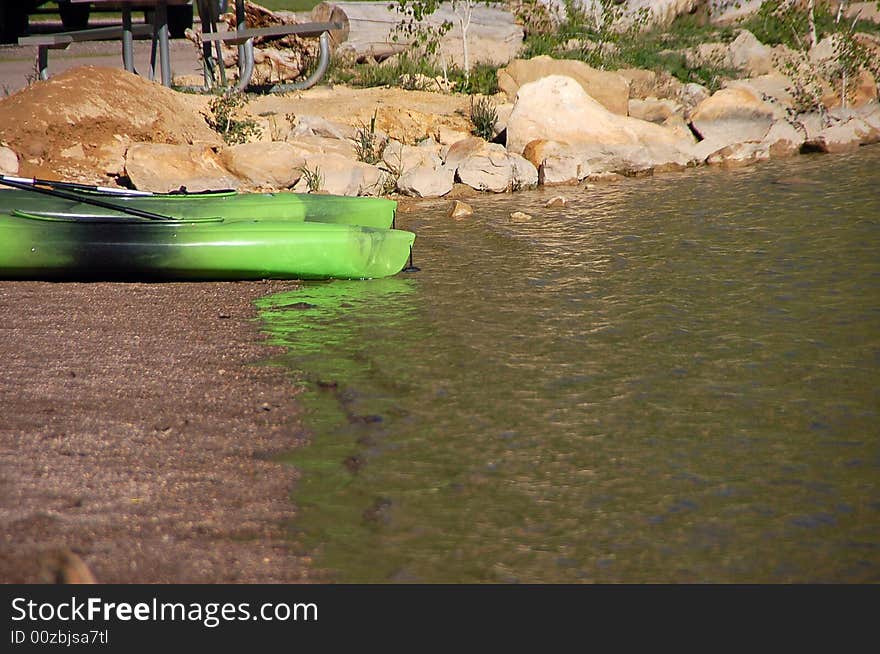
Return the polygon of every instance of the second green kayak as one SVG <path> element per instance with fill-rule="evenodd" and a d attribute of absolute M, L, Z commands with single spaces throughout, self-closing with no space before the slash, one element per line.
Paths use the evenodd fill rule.
<path fill-rule="evenodd" d="M 382 228 L 392 227 L 397 206 L 395 201 L 383 198 L 291 193 L 249 193 L 136 195 L 128 196 L 87 192 L 63 191 L 67 194 L 79 196 L 83 201 L 53 197 L 28 190 L 10 189 L 0 191 L 0 213 L 11 213 L 16 210 L 64 218 L 66 214 L 113 215 L 115 211 L 89 204 L 87 200 L 92 199 L 184 220 L 220 217 L 229 222 L 260 220 L 287 221 L 303 221 Z"/>

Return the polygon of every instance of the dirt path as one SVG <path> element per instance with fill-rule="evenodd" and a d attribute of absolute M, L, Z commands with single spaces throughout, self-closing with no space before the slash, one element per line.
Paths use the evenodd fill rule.
<path fill-rule="evenodd" d="M 65 551 L 79 555 L 100 582 L 131 583 L 300 582 L 309 578 L 304 561 L 292 552 L 285 525 L 296 513 L 289 497 L 296 471 L 271 460 L 272 454 L 295 447 L 301 439 L 293 388 L 282 369 L 252 364 L 270 356 L 274 350 L 260 342 L 252 299 L 293 286 L 290 282 L 160 284 L 0 282 L 0 582 L 53 582 Z"/>

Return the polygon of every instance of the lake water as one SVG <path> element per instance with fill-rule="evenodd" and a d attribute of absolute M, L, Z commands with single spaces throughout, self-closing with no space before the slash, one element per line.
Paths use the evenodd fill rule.
<path fill-rule="evenodd" d="M 448 199 L 426 204 L 397 221 L 417 233 L 415 261 L 422 271 L 383 280 L 315 283 L 258 301 L 264 330 L 289 350 L 279 360 L 297 382 L 312 443 L 285 458 L 303 472 L 293 499 L 301 513 L 292 526 L 296 541 L 331 582 L 674 582 L 880 582 L 880 145 L 846 156 L 806 156 L 733 171 L 701 170 L 621 182 L 473 198 L 474 217 L 447 219 Z M 555 194 L 569 199 L 566 207 L 544 207 Z M 512 221 L 513 211 L 529 213 L 531 220 Z"/>

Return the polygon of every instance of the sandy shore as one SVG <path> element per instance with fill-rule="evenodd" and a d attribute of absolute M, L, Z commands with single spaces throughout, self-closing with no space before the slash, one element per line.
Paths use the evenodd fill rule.
<path fill-rule="evenodd" d="M 294 286 L 291 282 L 157 284 L 0 282 L 0 582 L 25 583 L 55 581 L 68 552 L 80 556 L 100 583 L 300 582 L 308 580 L 306 562 L 294 554 L 285 526 L 296 514 L 289 496 L 297 475 L 291 467 L 271 461 L 274 454 L 294 447 L 302 440 L 293 388 L 282 368 L 254 365 L 275 351 L 261 342 L 252 299 Z"/>

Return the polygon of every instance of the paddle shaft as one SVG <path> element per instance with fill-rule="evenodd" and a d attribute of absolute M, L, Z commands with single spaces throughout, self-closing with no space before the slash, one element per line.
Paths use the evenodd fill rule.
<path fill-rule="evenodd" d="M 111 195 L 128 196 L 151 196 L 156 194 L 146 191 L 141 191 L 119 188 L 119 189 L 79 183 L 48 180 L 36 178 L 28 178 L 5 176 L 1 176 L 5 179 L 30 185 L 46 186 L 54 189 L 84 191 Z"/>
<path fill-rule="evenodd" d="M 160 193 L 120 188 L 105 187 L 72 182 L 56 181 L 37 178 L 26 178 L 6 176 L 0 176 L 9 180 L 32 185 L 46 186 L 54 189 L 82 191 L 127 197 L 143 197 L 180 196 L 195 195 L 199 196 L 222 195 L 234 192 L 234 189 L 214 189 L 192 193 L 187 192 L 183 186 L 180 190 L 167 193 Z"/>
<path fill-rule="evenodd" d="M 52 190 L 13 180 L 5 176 L 0 176 L 0 184 L 23 190 L 39 193 L 59 198 L 96 206 L 152 220 L 166 221 L 175 220 L 175 218 L 131 207 L 127 207 L 97 199 L 84 197 L 80 195 L 58 190 Z"/>

